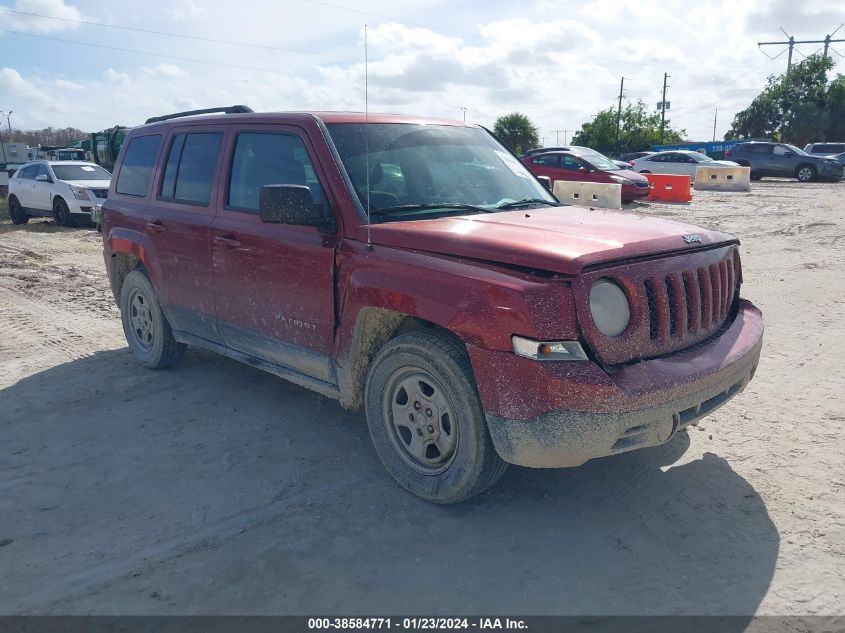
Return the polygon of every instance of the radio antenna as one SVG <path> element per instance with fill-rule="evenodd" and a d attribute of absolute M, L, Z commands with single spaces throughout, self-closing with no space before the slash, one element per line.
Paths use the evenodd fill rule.
<path fill-rule="evenodd" d="M 365 162 L 366 176 L 365 180 L 366 188 L 366 204 L 367 234 L 367 250 L 373 250 L 371 238 L 370 196 L 370 171 L 369 136 L 368 99 L 368 41 L 367 24 L 364 24 L 364 31 L 365 91 Z"/>

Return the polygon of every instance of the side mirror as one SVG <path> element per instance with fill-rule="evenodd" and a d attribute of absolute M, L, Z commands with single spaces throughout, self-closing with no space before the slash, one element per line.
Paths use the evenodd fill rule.
<path fill-rule="evenodd" d="M 588 169 L 584 166 L 580 166 L 577 171 L 580 173 L 588 173 Z"/>
<path fill-rule="evenodd" d="M 276 224 L 285 224 L 305 226 L 313 226 L 332 231 L 336 230 L 336 223 L 334 217 L 326 216 L 322 205 L 314 202 L 310 189 L 303 185 L 266 185 L 261 187 L 259 201 L 259 215 L 262 222 Z"/>
<path fill-rule="evenodd" d="M 551 192 L 553 188 L 551 179 L 547 176 L 538 176 L 537 178 L 546 189 Z"/>
<path fill-rule="evenodd" d="M 48 175 L 44 174 L 40 174 L 36 176 L 35 180 L 38 182 L 47 182 L 51 184 L 52 180 Z"/>

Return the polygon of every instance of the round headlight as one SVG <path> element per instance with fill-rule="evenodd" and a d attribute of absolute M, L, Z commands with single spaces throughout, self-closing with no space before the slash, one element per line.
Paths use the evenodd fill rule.
<path fill-rule="evenodd" d="M 620 335 L 626 328 L 630 320 L 630 307 L 626 296 L 621 287 L 609 279 L 603 278 L 596 281 L 593 285 L 590 292 L 590 309 L 593 320 L 598 329 L 605 335 L 610 337 Z"/>

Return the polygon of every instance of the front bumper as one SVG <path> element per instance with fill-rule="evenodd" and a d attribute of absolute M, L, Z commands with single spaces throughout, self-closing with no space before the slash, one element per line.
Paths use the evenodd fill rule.
<path fill-rule="evenodd" d="M 510 356 L 510 372 L 502 363 L 501 352 L 482 351 L 471 347 L 470 352 L 476 376 L 491 378 L 477 380 L 493 444 L 500 456 L 510 463 L 537 468 L 578 466 L 590 459 L 667 442 L 677 430 L 706 416 L 745 388 L 756 370 L 762 345 L 763 325 L 761 313 L 744 299 L 733 322 L 707 341 L 676 353 L 626 366 L 614 371 L 606 371 L 594 363 L 542 363 Z"/>

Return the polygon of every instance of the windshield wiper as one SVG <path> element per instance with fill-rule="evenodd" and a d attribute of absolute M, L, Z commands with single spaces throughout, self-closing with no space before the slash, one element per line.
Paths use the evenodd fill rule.
<path fill-rule="evenodd" d="M 382 215 L 386 216 L 407 211 L 444 209 L 449 210 L 459 210 L 472 211 L 482 213 L 488 213 L 493 212 L 489 209 L 484 207 L 460 203 L 430 203 L 426 204 L 410 204 L 384 208 L 371 211 L 371 215 Z"/>
<path fill-rule="evenodd" d="M 527 198 L 521 200 L 504 203 L 494 208 L 497 210 L 503 210 L 512 209 L 533 204 L 541 204 L 547 206 L 553 206 L 551 207 L 562 206 L 559 202 L 550 201 L 537 198 Z"/>

